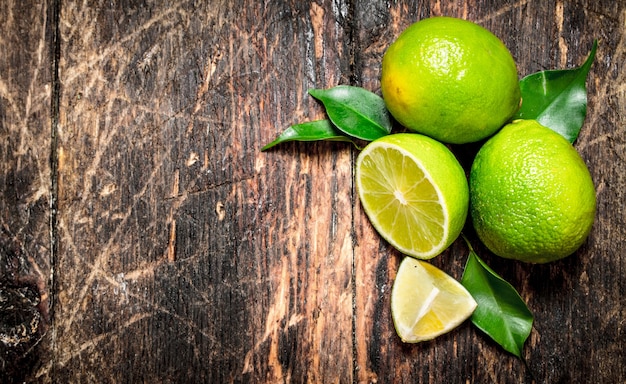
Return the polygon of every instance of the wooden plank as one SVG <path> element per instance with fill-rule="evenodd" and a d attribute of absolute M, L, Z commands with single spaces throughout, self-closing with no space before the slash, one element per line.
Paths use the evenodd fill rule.
<path fill-rule="evenodd" d="M 380 62 L 385 49 L 410 22 L 432 15 L 449 15 L 473 20 L 488 28 L 503 39 L 517 60 L 520 77 L 544 69 L 567 68 L 583 64 L 594 38 L 600 38 L 598 55 L 590 76 L 588 117 L 576 145 L 589 167 L 597 187 L 598 209 L 596 223 L 588 241 L 574 256 L 548 265 L 536 266 L 514 263 L 493 257 L 477 241 L 470 229 L 466 230 L 479 254 L 499 273 L 517 288 L 535 315 L 535 324 L 525 352 L 528 367 L 502 350 L 469 324 L 431 342 L 415 345 L 402 345 L 394 334 L 389 309 L 389 293 L 401 255 L 379 241 L 355 201 L 357 241 L 355 253 L 356 350 L 358 382 L 519 382 L 622 382 L 626 376 L 624 326 L 625 286 L 621 275 L 626 261 L 621 252 L 625 245 L 624 226 L 624 175 L 614 170 L 624 168 L 624 85 L 624 25 L 626 10 L 623 3 L 607 1 L 585 5 L 562 2 L 540 5 L 530 2 L 481 2 L 453 3 L 400 1 L 388 6 L 365 1 L 356 6 L 359 33 L 356 63 L 361 63 L 360 82 L 368 89 L 379 91 Z M 461 275 L 468 249 L 460 240 L 432 262 L 458 279 Z M 469 167 L 471 159 L 466 152 L 459 151 L 460 157 Z"/>
<path fill-rule="evenodd" d="M 46 2 L 29 3 L 9 0 L 0 3 L 0 13 L 3 17 L 0 26 L 0 284 L 0 382 L 22 382 L 36 367 L 41 356 L 46 356 L 49 338 L 44 339 L 50 324 L 50 289 L 51 259 L 50 206 L 52 197 L 50 160 L 51 124 L 50 113 L 52 60 L 51 55 L 52 27 Z"/>
<path fill-rule="evenodd" d="M 59 246 L 55 356 L 38 372 L 42 380 L 54 382 L 163 382 L 352 381 L 351 177 L 350 148 L 344 145 L 286 146 L 265 154 L 258 150 L 287 126 L 309 118 L 322 118 L 321 109 L 306 93 L 308 88 L 336 84 L 349 69 L 344 3 L 335 1 L 307 4 L 297 1 L 262 3 L 226 0 L 201 3 L 187 1 L 158 5 L 62 2 L 61 25 L 59 152 Z"/>
<path fill-rule="evenodd" d="M 622 382 L 626 375 L 624 352 L 625 263 L 624 176 L 624 79 L 626 6 L 620 2 L 538 4 L 530 1 L 341 1 L 257 3 L 223 0 L 169 4 L 129 2 L 2 2 L 0 15 L 8 15 L 0 28 L 0 212 L 0 289 L 23 298 L 25 318 L 41 316 L 38 329 L 14 349 L 0 342 L 2 382 L 456 382 Z M 308 88 L 350 83 L 378 91 L 382 53 L 401 30 L 419 18 L 444 14 L 475 20 L 503 38 L 518 62 L 520 74 L 581 64 L 596 36 L 601 41 L 589 84 L 589 115 L 576 145 L 589 166 L 598 190 L 598 215 L 591 237 L 575 256 L 546 266 L 516 264 L 493 257 L 467 232 L 478 253 L 521 292 L 537 319 L 525 352 L 528 367 L 503 351 L 468 323 L 432 342 L 404 346 L 395 335 L 389 311 L 389 295 L 400 257 L 371 228 L 357 200 L 352 180 L 355 150 L 341 143 L 287 144 L 265 154 L 258 150 L 290 124 L 323 117 L 322 108 L 305 93 Z M 432 262 L 459 279 L 464 266 L 467 247 L 460 240 Z M 60 95 L 52 94 L 56 27 L 60 29 Z M 50 230 L 54 178 L 58 176 L 58 223 Z M 50 296 L 51 246 L 57 240 L 54 293 Z M 51 296 L 55 303 L 53 324 L 42 341 L 30 350 L 46 331 Z M 52 142 L 56 102 L 59 106 L 57 143 Z M 468 167 L 472 151 L 458 152 Z"/>

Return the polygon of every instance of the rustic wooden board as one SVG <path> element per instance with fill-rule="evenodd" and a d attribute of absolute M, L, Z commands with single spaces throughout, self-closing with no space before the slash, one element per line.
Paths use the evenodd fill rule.
<path fill-rule="evenodd" d="M 580 65 L 588 55 L 594 38 L 600 39 L 600 46 L 588 85 L 590 95 L 587 120 L 576 145 L 589 166 L 597 187 L 598 211 L 595 227 L 587 243 L 574 256 L 552 264 L 540 266 L 513 263 L 491 256 L 479 243 L 469 227 L 465 230 L 475 248 L 487 263 L 516 287 L 535 315 L 535 324 L 525 351 L 528 368 L 516 358 L 506 354 L 494 343 L 469 324 L 432 342 L 411 346 L 404 345 L 392 336 L 393 328 L 389 312 L 389 290 L 401 255 L 377 241 L 363 214 L 355 214 L 356 228 L 361 231 L 355 253 L 357 298 L 357 334 L 367 335 L 357 339 L 357 360 L 359 364 L 359 381 L 388 381 L 391 372 L 403 382 L 471 382 L 524 383 L 623 382 L 626 377 L 624 322 L 625 293 L 623 248 L 626 244 L 624 233 L 624 174 L 615 170 L 624 168 L 624 58 L 624 24 L 626 12 L 623 2 L 597 2 L 586 5 L 558 1 L 554 4 L 532 2 L 478 1 L 462 5 L 433 3 L 431 9 L 420 2 L 360 7 L 358 63 L 362 63 L 361 84 L 371 90 L 379 90 L 380 62 L 388 42 L 413 21 L 428 15 L 449 15 L 473 20 L 486 27 L 503 39 L 517 61 L 521 77 L 544 69 L 567 68 Z M 460 279 L 469 250 L 460 239 L 444 254 L 433 260 L 433 263 Z"/>
<path fill-rule="evenodd" d="M 29 276 L 41 298 L 42 327 L 32 339 L 45 338 L 29 353 L 15 348 L 5 351 L 15 357 L 4 371 L 10 379 L 43 382 L 494 382 L 516 383 L 621 382 L 626 378 L 624 349 L 625 265 L 624 158 L 626 102 L 624 79 L 626 5 L 608 0 L 595 2 L 471 1 L 464 2 L 339 0 L 254 2 L 221 0 L 196 2 L 190 0 L 166 4 L 147 2 L 58 1 L 35 6 L 6 1 L 1 14 L 16 14 L 0 27 L 0 132 L 3 136 L 0 165 L 3 258 L 20 253 L 31 257 L 21 276 Z M 322 109 L 305 91 L 350 83 L 378 92 L 381 54 L 401 30 L 417 19 L 433 15 L 450 15 L 477 21 L 502 38 L 518 61 L 520 77 L 542 69 L 573 67 L 583 62 L 595 37 L 601 40 L 589 83 L 589 115 L 576 146 L 589 166 L 598 191 L 598 216 L 590 239 L 576 255 L 551 265 L 533 266 L 493 258 L 466 229 L 479 255 L 518 289 L 537 319 L 524 354 L 529 366 L 504 352 L 468 323 L 432 342 L 406 346 L 396 338 L 389 311 L 389 294 L 400 258 L 372 229 L 358 204 L 352 179 L 356 150 L 342 143 L 286 144 L 264 154 L 258 150 L 290 124 L 324 117 Z M 461 239 L 432 262 L 459 279 L 468 251 Z M 52 290 L 54 309 L 51 328 L 47 329 L 48 293 Z M 471 149 L 458 153 L 468 166 Z M 54 282 L 46 280 L 53 268 Z"/>
<path fill-rule="evenodd" d="M 61 13 L 61 31 L 59 153 L 59 231 L 58 300 L 56 309 L 57 359 L 44 369 L 70 381 L 88 381 L 101 376 L 117 380 L 211 382 L 280 380 L 350 381 L 352 376 L 351 181 L 350 152 L 337 147 L 317 146 L 310 153 L 299 145 L 262 155 L 258 149 L 284 127 L 306 117 L 321 116 L 321 110 L 306 94 L 307 88 L 334 85 L 349 68 L 344 3 L 307 4 L 296 2 L 249 5 L 229 0 L 196 5 L 189 1 L 170 6 L 64 4 Z"/>
<path fill-rule="evenodd" d="M 45 342 L 40 343 L 50 324 L 50 302 L 51 246 L 50 209 L 52 194 L 52 182 L 50 162 L 51 150 L 51 104 L 53 59 L 51 55 L 53 27 L 49 5 L 44 2 L 26 2 L 9 0 L 0 2 L 0 14 L 2 18 L 0 25 L 0 382 L 19 381 L 31 374 L 39 360 L 47 358 Z"/>

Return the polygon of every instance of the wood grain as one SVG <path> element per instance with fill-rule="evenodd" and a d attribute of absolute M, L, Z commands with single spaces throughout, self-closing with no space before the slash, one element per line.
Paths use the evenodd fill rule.
<path fill-rule="evenodd" d="M 399 1 L 343 0 L 250 2 L 246 1 L 57 1 L 49 2 L 2 2 L 0 14 L 8 16 L 0 28 L 0 212 L 0 289 L 13 294 L 26 310 L 9 313 L 40 318 L 40 325 L 19 347 L 0 342 L 2 382 L 140 382 L 483 383 L 622 383 L 626 377 L 624 339 L 626 216 L 624 211 L 626 98 L 624 82 L 626 4 L 612 1 Z M 527 365 L 502 350 L 468 322 L 434 341 L 413 345 L 402 344 L 394 333 L 388 299 L 401 255 L 377 236 L 360 207 L 352 178 L 357 150 L 344 143 L 287 143 L 262 154 L 259 149 L 291 124 L 325 117 L 323 111 L 306 90 L 350 83 L 379 93 L 380 62 L 385 49 L 411 22 L 434 15 L 460 16 L 486 26 L 506 42 L 517 62 L 520 77 L 543 69 L 568 68 L 582 64 L 596 37 L 600 47 L 588 81 L 589 102 L 587 120 L 576 145 L 588 165 L 597 188 L 598 219 L 587 242 L 575 255 L 550 265 L 534 266 L 497 259 L 479 244 L 469 225 L 465 232 L 482 259 L 518 289 L 535 315 L 535 324 L 525 350 Z M 459 279 L 469 250 L 461 239 L 432 263 Z M 453 147 L 466 168 L 476 147 Z"/>
<path fill-rule="evenodd" d="M 408 346 L 391 337 L 393 330 L 388 310 L 389 290 L 401 255 L 376 241 L 357 247 L 355 251 L 357 319 L 384 318 L 378 322 L 358 321 L 357 360 L 361 366 L 359 380 L 387 382 L 391 371 L 402 382 L 479 382 L 518 383 L 621 382 L 626 376 L 624 364 L 624 284 L 619 273 L 608 272 L 624 270 L 624 258 L 619 252 L 624 247 L 623 222 L 623 173 L 612 171 L 626 166 L 623 155 L 624 75 L 618 68 L 624 60 L 624 23 L 626 12 L 624 6 L 613 2 L 582 4 L 561 1 L 549 6 L 528 1 L 510 2 L 476 2 L 460 5 L 434 3 L 430 9 L 418 3 L 404 2 L 388 7 L 363 6 L 359 22 L 361 81 L 366 88 L 379 91 L 380 62 L 385 49 L 398 33 L 412 22 L 427 15 L 445 15 L 470 19 L 488 28 L 504 41 L 517 61 L 520 77 L 545 69 L 570 68 L 582 64 L 595 38 L 600 39 L 600 48 L 588 83 L 589 101 L 587 120 L 576 145 L 589 167 L 597 187 L 598 213 L 593 232 L 585 245 L 573 256 L 562 261 L 542 266 L 517 264 L 494 257 L 479 243 L 470 226 L 464 230 L 485 261 L 517 288 L 535 316 L 535 323 L 524 354 L 529 366 L 505 353 L 485 336 L 468 324 L 430 343 Z M 469 250 L 461 239 L 450 249 L 432 262 L 459 279 Z M 358 213 L 355 218 L 362 232 L 358 240 L 376 238 L 363 215 Z M 472 154 L 461 148 L 454 148 L 467 169 Z M 377 247 L 380 257 L 375 265 L 368 259 Z"/>
<path fill-rule="evenodd" d="M 48 330 L 50 322 L 50 288 L 51 260 L 50 211 L 52 186 L 50 161 L 51 145 L 51 121 L 50 117 L 52 60 L 51 53 L 51 27 L 48 5 L 45 1 L 34 4 L 8 0 L 0 3 L 0 13 L 3 17 L 0 26 L 0 283 L 0 382 L 20 381 L 31 375 L 46 348 L 41 340 Z"/>
<path fill-rule="evenodd" d="M 115 381 L 201 381 L 208 382 L 249 381 L 350 381 L 352 373 L 351 202 L 350 150 L 315 145 L 311 151 L 294 145 L 262 155 L 258 149 L 291 123 L 320 114 L 321 109 L 306 96 L 307 89 L 338 83 L 341 70 L 348 67 L 342 11 L 342 3 L 306 4 L 295 2 L 249 5 L 244 2 L 221 1 L 200 5 L 182 1 L 173 7 L 113 6 L 107 4 L 64 4 L 61 16 L 61 108 L 59 128 L 59 257 L 57 322 L 58 358 L 40 373 L 52 372 L 68 381 L 81 382 L 103 377 Z"/>

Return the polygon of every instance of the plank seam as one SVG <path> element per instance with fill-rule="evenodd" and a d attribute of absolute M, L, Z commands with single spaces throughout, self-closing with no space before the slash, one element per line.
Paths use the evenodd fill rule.
<path fill-rule="evenodd" d="M 49 278 L 50 296 L 50 310 L 51 354 L 52 364 L 50 374 L 53 379 L 55 377 L 56 363 L 56 331 L 54 326 L 55 318 L 55 305 L 57 289 L 57 285 L 55 276 L 57 272 L 58 258 L 58 231 L 57 227 L 58 219 L 57 215 L 58 205 L 58 182 L 59 164 L 58 141 L 58 132 L 60 109 L 60 88 L 59 65 L 61 52 L 60 37 L 60 22 L 61 0 L 53 0 L 49 7 L 49 18 L 51 25 L 51 42 L 50 49 L 51 65 L 50 69 L 51 73 L 51 95 L 50 108 L 51 124 L 50 163 L 50 171 L 51 187 L 49 205 L 50 215 L 49 219 L 50 241 L 50 274 Z"/>
<path fill-rule="evenodd" d="M 356 213 L 355 204 L 356 193 L 354 179 L 354 166 L 356 158 L 356 153 L 351 146 L 351 164 L 352 172 L 350 193 L 351 195 L 351 231 L 352 253 L 351 267 L 352 315 L 351 327 L 352 337 L 352 383 L 358 383 L 358 373 L 359 369 L 358 364 L 357 321 L 357 287 L 356 278 L 357 274 L 356 257 L 356 222 L 355 217 Z M 357 12 L 357 0 L 347 0 L 347 6 L 348 8 L 346 26 L 348 30 L 349 62 L 349 83 L 353 86 L 360 86 L 362 82 L 359 57 L 357 50 L 359 46 Z"/>

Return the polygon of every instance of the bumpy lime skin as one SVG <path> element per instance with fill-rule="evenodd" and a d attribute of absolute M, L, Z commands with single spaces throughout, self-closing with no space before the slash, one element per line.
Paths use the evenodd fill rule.
<path fill-rule="evenodd" d="M 397 121 L 409 129 L 429 136 L 446 143 L 460 144 L 479 141 L 492 135 L 508 121 L 519 109 L 521 97 L 516 64 L 508 49 L 500 39 L 488 30 L 470 21 L 448 17 L 435 17 L 421 20 L 409 26 L 387 50 L 382 60 L 381 90 L 388 109 Z"/>
<path fill-rule="evenodd" d="M 545 263 L 561 259 L 572 254 L 584 243 L 592 228 L 596 209 L 595 188 L 588 168 L 574 147 L 560 135 L 532 120 L 521 120 L 505 126 L 500 132 L 487 141 L 477 154 L 470 171 L 470 213 L 474 227 L 481 241 L 496 255 L 531 263 Z"/>

